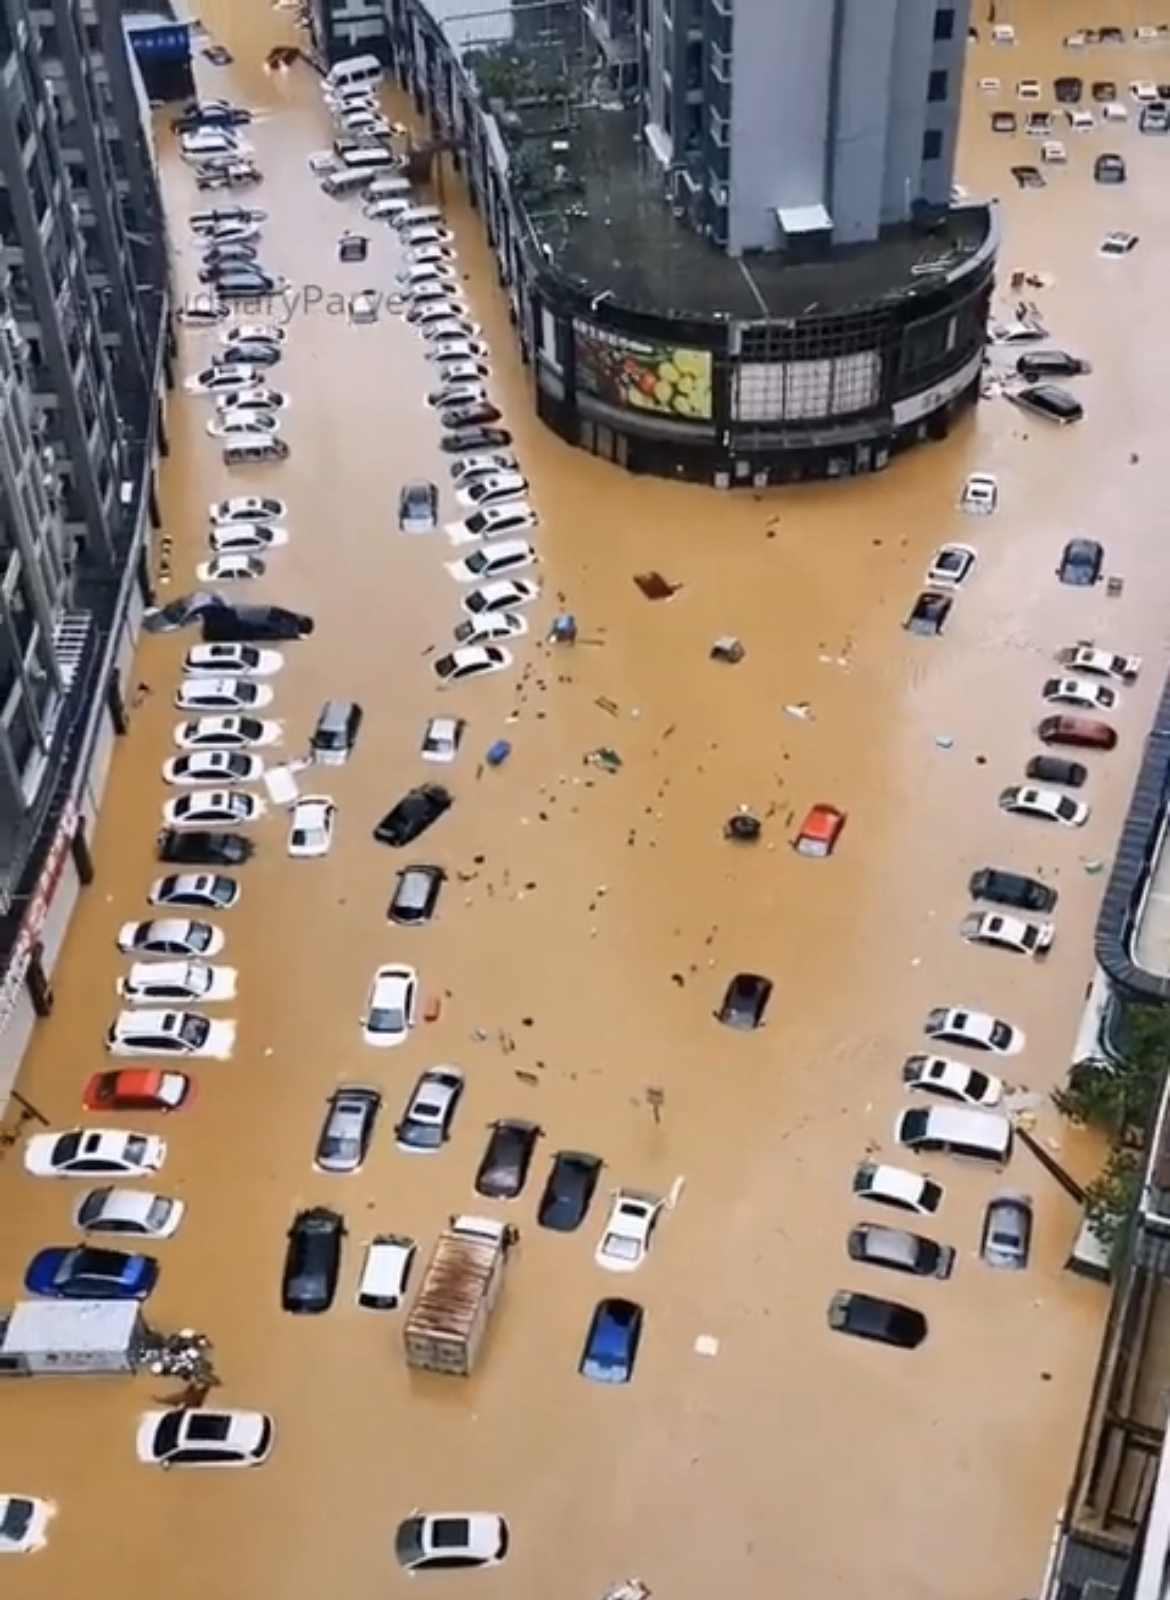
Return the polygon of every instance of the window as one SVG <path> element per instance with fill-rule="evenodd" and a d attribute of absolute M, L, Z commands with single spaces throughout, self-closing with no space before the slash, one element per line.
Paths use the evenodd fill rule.
<path fill-rule="evenodd" d="M 943 136 L 941 131 L 936 129 L 927 129 L 923 135 L 922 148 L 922 157 L 924 161 L 938 160 L 942 156 L 943 142 Z"/>
<path fill-rule="evenodd" d="M 22 701 L 18 697 L 12 704 L 12 711 L 6 727 L 9 739 L 12 758 L 16 770 L 23 778 L 39 753 L 39 744 L 27 711 Z"/>
<path fill-rule="evenodd" d="M 830 360 L 809 360 L 787 363 L 785 416 L 790 419 L 808 419 L 825 417 L 832 413 L 831 397 L 833 364 Z"/>
<path fill-rule="evenodd" d="M 17 653 L 23 658 L 31 646 L 36 629 L 35 617 L 19 570 L 15 563 L 9 569 L 13 580 L 5 585 L 4 598 Z"/>
<path fill-rule="evenodd" d="M 941 7 L 935 12 L 933 38 L 937 41 L 944 42 L 953 40 L 955 35 L 955 21 L 956 15 L 954 7 Z"/>
<path fill-rule="evenodd" d="M 687 90 L 699 89 L 702 85 L 704 52 L 702 40 L 689 40 L 686 47 L 685 72 L 685 82 Z"/>
<path fill-rule="evenodd" d="M 930 72 L 928 84 L 928 100 L 935 103 L 947 101 L 949 91 L 949 73 L 945 70 L 934 70 Z"/>
<path fill-rule="evenodd" d="M 878 403 L 880 396 L 881 359 L 877 351 L 868 351 L 836 358 L 834 365 L 832 410 L 834 415 L 847 415 L 870 409 Z"/>

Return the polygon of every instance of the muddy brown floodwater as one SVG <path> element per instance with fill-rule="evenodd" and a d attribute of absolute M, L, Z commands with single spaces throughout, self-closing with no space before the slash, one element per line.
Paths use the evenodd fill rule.
<path fill-rule="evenodd" d="M 1006 172 L 1028 141 L 992 138 L 979 76 L 1169 77 L 1170 52 L 1062 53 L 1057 35 L 1081 23 L 1152 21 L 1131 7 L 1013 5 L 1018 48 L 974 51 L 961 182 L 1004 198 L 1004 265 L 1054 275 L 1038 299 L 1057 343 L 1094 360 L 1081 427 L 1049 430 L 994 400 L 957 436 L 871 481 L 743 497 L 632 479 L 563 446 L 534 422 L 475 221 L 452 202 L 469 293 L 496 351 L 496 382 L 542 517 L 543 629 L 563 592 L 590 642 L 559 654 L 522 642 L 517 673 L 438 696 L 426 656 L 457 618 L 445 540 L 400 538 L 392 514 L 399 481 L 426 474 L 446 483 L 419 344 L 400 322 L 359 329 L 321 311 L 294 319 L 279 382 L 291 392 L 288 466 L 228 476 L 203 428 L 210 402 L 175 397 L 163 494 L 179 592 L 202 553 L 206 504 L 226 492 L 275 491 L 290 501 L 292 537 L 256 590 L 316 615 L 316 636 L 287 650 L 274 708 L 296 753 L 326 696 L 356 697 L 368 712 L 355 760 L 321 780 L 340 805 L 338 840 L 328 861 L 288 861 L 280 816 L 261 821 L 240 905 L 222 918 L 241 988 L 234 1058 L 198 1065 L 199 1103 L 166 1126 L 171 1152 L 157 1186 L 190 1202 L 149 1310 L 159 1325 L 204 1327 L 216 1341 L 225 1403 L 271 1409 L 279 1432 L 274 1459 L 258 1473 L 169 1475 L 134 1464 L 134 1429 L 151 1381 L 33 1382 L 4 1390 L 0 1487 L 49 1496 L 60 1505 L 47 1552 L 18 1568 L 21 1599 L 376 1600 L 408 1590 L 390 1548 L 396 1521 L 414 1507 L 499 1509 L 512 1521 L 513 1552 L 499 1572 L 427 1578 L 428 1593 L 594 1600 L 613 1578 L 639 1573 L 663 1600 L 790 1594 L 1003 1600 L 1035 1591 L 1082 1417 L 1106 1299 L 1061 1269 L 1078 1217 L 1022 1147 L 1005 1179 L 937 1160 L 947 1197 L 930 1230 L 960 1251 L 952 1282 L 890 1279 L 845 1259 L 854 1162 L 892 1145 L 902 1063 L 931 1004 L 957 1001 L 995 1010 L 1028 1032 L 1009 1079 L 1045 1092 L 1066 1070 L 1091 962 L 1091 931 L 1103 880 L 1085 867 L 1111 854 L 1164 664 L 1165 257 L 1170 146 L 1123 129 L 1069 137 L 1070 163 L 1043 192 L 1017 193 Z M 358 1312 L 352 1298 L 363 1241 L 378 1229 L 411 1232 L 426 1252 L 448 1212 L 481 1206 L 470 1187 L 488 1120 L 506 1114 L 538 1117 L 547 1135 L 527 1193 L 507 1209 L 524 1237 L 480 1371 L 472 1381 L 409 1379 L 400 1356 L 400 1318 Z M 117 925 L 144 915 L 183 638 L 144 641 L 136 674 L 152 688 L 117 759 L 96 845 L 99 882 L 82 903 L 22 1087 L 62 1128 L 72 1125 L 115 1005 Z M 264 5 L 207 1 L 202 15 L 238 63 L 203 82 L 257 107 L 268 260 L 295 281 L 345 293 L 392 274 L 391 239 L 379 236 L 367 267 L 339 266 L 335 240 L 354 210 L 319 196 L 305 160 L 328 134 L 308 70 L 270 80 L 257 64 L 288 27 Z M 994 796 L 1022 773 L 1053 648 L 1085 635 L 1147 658 L 1119 712 L 1120 751 L 1093 764 L 1089 827 L 1068 833 L 1001 817 Z M 440 861 L 453 875 L 435 925 L 406 933 L 383 920 L 398 855 L 374 846 L 369 829 L 389 802 L 428 773 L 416 756 L 423 720 L 441 707 L 470 719 L 451 812 L 406 859 Z M 637 1278 L 615 1281 L 592 1263 L 605 1202 L 575 1236 L 538 1230 L 533 1210 L 549 1154 L 566 1145 L 603 1154 L 609 1182 L 681 1192 Z M 1057 948 L 1043 967 L 966 947 L 957 935 L 969 871 L 990 862 L 1042 873 L 1061 888 Z M 285 1230 L 297 1207 L 340 1204 L 350 1229 L 341 1293 L 330 1315 L 297 1321 L 278 1309 Z M 36 1247 L 66 1240 L 78 1184 L 31 1180 L 11 1153 L 0 1172 L 6 1297 Z M 388 1108 L 366 1170 L 350 1181 L 314 1176 L 309 1163 L 326 1095 L 341 1080 L 380 1083 Z M 416 1165 L 394 1153 L 388 1124 L 419 1070 L 457 1063 L 470 1081 L 451 1146 Z M 636 1381 L 611 1393 L 576 1376 L 580 1342 L 596 1299 L 629 1288 L 648 1308 Z M 443 1013 L 389 1056 L 364 1049 L 358 1021 L 373 968 L 410 959 Z M 930 1340 L 912 1356 L 830 1335 L 825 1303 L 839 1286 L 900 1294 L 929 1313 Z M 932 548 L 945 538 L 975 538 L 981 564 L 942 641 L 911 639 L 899 627 Z M 1027 1276 L 988 1272 L 977 1258 L 983 1203 L 1003 1182 L 1036 1195 L 1039 1241 Z M 735 1036 L 711 1020 L 725 981 L 741 967 L 771 973 L 777 986 L 767 1028 Z M 1063 539 L 1100 535 L 1124 594 L 1061 588 L 1052 573 Z M 787 848 L 795 819 L 817 799 L 846 808 L 849 823 L 832 862 L 808 862 Z M 1001 512 L 976 525 L 954 510 L 963 475 L 978 467 L 1000 475 Z M 183 215 L 196 201 L 190 179 L 168 152 L 165 179 L 184 283 L 194 283 Z M 721 841 L 722 820 L 742 801 L 769 813 L 763 846 L 739 853 Z M 1094 188 L 1091 156 L 1113 146 L 1131 163 L 1127 188 Z M 1094 1156 L 1045 1112 L 1038 1129 L 1084 1177 Z M 683 588 L 669 604 L 643 600 L 631 575 L 656 567 Z M 1107 263 L 1095 247 L 1113 226 L 1142 235 L 1135 255 Z M 710 641 L 731 631 L 747 646 L 740 666 L 711 663 Z M 515 742 L 510 763 L 479 773 L 480 754 L 503 733 Z M 215 336 L 184 334 L 183 371 L 200 365 Z M 621 753 L 612 777 L 581 763 L 599 745 Z"/>

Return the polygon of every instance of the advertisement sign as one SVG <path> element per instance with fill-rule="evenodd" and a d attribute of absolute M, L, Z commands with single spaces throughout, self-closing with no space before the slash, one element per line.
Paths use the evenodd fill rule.
<path fill-rule="evenodd" d="M 33 952 L 40 939 L 78 827 L 79 816 L 76 804 L 70 803 L 66 807 L 52 841 L 34 891 L 29 897 L 0 988 L 0 1031 L 6 1026 L 25 978 Z"/>
<path fill-rule="evenodd" d="M 577 321 L 573 324 L 578 386 L 610 405 L 648 412 L 679 420 L 710 421 L 712 417 L 712 354 L 659 342 L 639 341 Z"/>

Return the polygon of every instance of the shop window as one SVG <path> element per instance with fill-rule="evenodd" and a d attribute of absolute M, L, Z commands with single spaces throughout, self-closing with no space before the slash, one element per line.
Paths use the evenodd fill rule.
<path fill-rule="evenodd" d="M 785 391 L 785 368 L 780 362 L 744 363 L 739 369 L 736 382 L 735 413 L 739 421 L 764 423 L 783 420 L 784 415 Z"/>
<path fill-rule="evenodd" d="M 880 397 L 881 360 L 877 351 L 870 351 L 836 358 L 834 363 L 832 413 L 836 415 L 851 414 L 867 410 L 877 405 Z"/>
<path fill-rule="evenodd" d="M 928 100 L 933 103 L 945 102 L 948 98 L 949 90 L 949 73 L 944 69 L 930 71 L 928 85 Z"/>
<path fill-rule="evenodd" d="M 832 406 L 833 364 L 830 360 L 810 360 L 785 363 L 786 378 L 785 417 L 793 420 L 820 418 L 831 414 Z"/>
<path fill-rule="evenodd" d="M 544 361 L 559 371 L 561 367 L 558 343 L 557 323 L 554 314 L 546 308 L 541 307 L 540 339 L 540 353 Z"/>
<path fill-rule="evenodd" d="M 40 746 L 27 708 L 18 694 L 10 699 L 9 710 L 4 722 L 4 730 L 7 735 L 14 767 L 23 779 L 40 755 Z"/>
<path fill-rule="evenodd" d="M 922 156 L 924 161 L 930 161 L 937 160 L 941 157 L 943 149 L 943 135 L 941 131 L 936 129 L 928 129 L 923 133 L 922 148 Z"/>
<path fill-rule="evenodd" d="M 935 14 L 933 35 L 936 42 L 948 42 L 953 40 L 955 36 L 956 16 L 955 8 L 951 6 L 939 7 Z"/>

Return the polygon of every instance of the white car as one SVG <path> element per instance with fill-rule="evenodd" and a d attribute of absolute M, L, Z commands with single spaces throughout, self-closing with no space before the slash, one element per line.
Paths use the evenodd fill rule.
<path fill-rule="evenodd" d="M 351 295 L 347 305 L 347 314 L 350 322 L 355 325 L 364 325 L 376 322 L 378 318 L 380 305 L 380 296 L 376 290 L 365 290 Z"/>
<path fill-rule="evenodd" d="M 486 506 L 473 512 L 465 520 L 445 526 L 448 536 L 453 544 L 460 545 L 483 542 L 517 535 L 537 527 L 539 519 L 530 505 L 522 499 L 514 498 L 503 503 Z"/>
<path fill-rule="evenodd" d="M 484 330 L 471 320 L 466 307 L 453 308 L 437 304 L 415 308 L 411 322 L 427 342 L 426 355 L 431 359 L 439 349 L 452 345 L 481 342 Z"/>
<path fill-rule="evenodd" d="M 490 376 L 490 372 L 485 362 L 456 358 L 440 358 L 432 362 L 440 385 L 475 384 L 483 385 Z"/>
<path fill-rule="evenodd" d="M 539 585 L 528 579 L 507 579 L 485 584 L 475 589 L 465 596 L 462 602 L 462 609 L 468 615 L 476 618 L 503 611 L 512 611 L 532 603 L 540 596 Z"/>
<path fill-rule="evenodd" d="M 228 827 L 250 823 L 258 819 L 264 809 L 258 798 L 246 792 L 235 790 L 209 790 L 201 793 L 186 794 L 166 803 L 163 809 L 164 820 L 168 826 L 209 828 Z"/>
<path fill-rule="evenodd" d="M 429 407 L 436 410 L 467 405 L 480 405 L 489 402 L 485 382 L 478 378 L 468 381 L 454 381 L 446 373 L 439 373 L 439 387 L 429 393 L 425 400 Z"/>
<path fill-rule="evenodd" d="M 972 546 L 958 543 L 947 543 L 938 548 L 932 558 L 925 575 L 926 585 L 931 588 L 952 590 L 960 588 L 973 571 L 977 560 L 977 552 Z"/>
<path fill-rule="evenodd" d="M 281 425 L 278 417 L 271 411 L 247 411 L 235 409 L 218 415 L 206 424 L 205 431 L 211 437 L 230 441 L 240 439 L 270 438 L 279 434 Z"/>
<path fill-rule="evenodd" d="M 942 1042 L 1003 1055 L 1015 1055 L 1023 1050 L 1026 1041 L 1025 1032 L 990 1014 L 959 1007 L 937 1007 L 929 1011 L 924 1022 L 924 1031 L 927 1036 Z"/>
<path fill-rule="evenodd" d="M 416 289 L 423 285 L 441 284 L 445 287 L 454 286 L 457 276 L 457 269 L 447 260 L 412 262 L 396 274 L 396 280 L 406 293 L 413 294 Z"/>
<path fill-rule="evenodd" d="M 465 730 L 465 722 L 458 718 L 442 716 L 429 719 L 424 730 L 420 751 L 423 760 L 436 763 L 451 763 L 457 755 Z"/>
<path fill-rule="evenodd" d="M 1047 679 L 1042 691 L 1044 700 L 1049 703 L 1082 709 L 1108 711 L 1116 708 L 1118 701 L 1117 691 L 1109 686 L 1073 677 Z"/>
<path fill-rule="evenodd" d="M 445 362 L 486 362 L 490 353 L 488 345 L 472 333 L 465 333 L 457 329 L 437 331 L 433 324 L 424 328 L 425 346 L 424 355 L 429 362 L 439 365 Z"/>
<path fill-rule="evenodd" d="M 229 352 L 232 346 L 242 343 L 264 344 L 279 348 L 283 347 L 287 339 L 287 330 L 282 326 L 272 323 L 239 323 L 234 325 L 221 336 L 221 342 Z"/>
<path fill-rule="evenodd" d="M 200 248 L 209 248 L 226 245 L 252 243 L 259 240 L 261 232 L 260 224 L 250 221 L 225 221 L 202 230 L 198 234 Z"/>
<path fill-rule="evenodd" d="M 958 1061 L 935 1055 L 915 1054 L 906 1057 L 902 1070 L 903 1085 L 908 1089 L 924 1091 L 965 1105 L 990 1108 L 1000 1104 L 1005 1088 L 1001 1080 Z"/>
<path fill-rule="evenodd" d="M 210 367 L 185 380 L 183 389 L 190 394 L 219 395 L 251 388 L 263 383 L 264 375 L 261 369 L 254 366 L 233 363 Z"/>
<path fill-rule="evenodd" d="M 527 541 L 516 539 L 501 539 L 480 546 L 462 560 L 446 563 L 446 570 L 456 582 L 468 584 L 485 582 L 512 572 L 523 571 L 537 564 L 539 560 L 537 552 Z"/>
<path fill-rule="evenodd" d="M 456 1567 L 466 1569 L 494 1566 L 504 1561 L 510 1542 L 508 1526 L 502 1517 L 493 1513 L 473 1512 L 447 1512 L 442 1513 L 414 1514 L 400 1523 L 395 1534 L 395 1552 L 399 1565 L 409 1572 Z"/>
<path fill-rule="evenodd" d="M 477 645 L 525 636 L 528 631 L 527 617 L 517 612 L 498 612 L 476 619 L 466 618 L 454 627 L 453 637 L 456 644 L 460 646 Z"/>
<path fill-rule="evenodd" d="M 205 922 L 185 919 L 157 919 L 123 924 L 117 938 L 117 947 L 121 953 L 184 958 L 209 958 L 219 953 L 224 948 L 225 936 L 222 931 Z"/>
<path fill-rule="evenodd" d="M 108 1186 L 89 1191 L 76 1206 L 72 1220 L 77 1228 L 88 1233 L 101 1233 L 155 1239 L 170 1238 L 178 1230 L 186 1210 L 185 1202 L 143 1190 Z"/>
<path fill-rule="evenodd" d="M 1147 104 L 1155 102 L 1161 99 L 1157 83 L 1145 80 L 1133 81 L 1129 86 L 1131 98 L 1139 104 Z"/>
<path fill-rule="evenodd" d="M 448 228 L 432 223 L 407 224 L 398 227 L 399 236 L 405 248 L 409 251 L 436 245 L 453 245 L 455 236 Z"/>
<path fill-rule="evenodd" d="M 1090 807 L 1053 789 L 1024 785 L 1007 787 L 999 794 L 999 808 L 1010 814 L 1054 822 L 1066 827 L 1080 827 L 1089 819 Z"/>
<path fill-rule="evenodd" d="M 1055 924 L 1049 921 L 1035 921 L 994 912 L 976 913 L 965 916 L 960 926 L 960 935 L 967 941 L 1030 956 L 1038 956 L 1050 950 L 1055 934 Z"/>
<path fill-rule="evenodd" d="M 214 526 L 209 530 L 208 540 L 211 550 L 217 554 L 252 554 L 286 545 L 289 537 L 287 528 L 277 524 L 265 523 L 252 524 L 234 523 L 221 526 Z"/>
<path fill-rule="evenodd" d="M 475 476 L 457 490 L 456 497 L 460 505 L 475 510 L 501 502 L 521 500 L 528 493 L 529 484 L 520 472 L 511 471 Z"/>
<path fill-rule="evenodd" d="M 367 220 L 385 222 L 394 224 L 400 216 L 410 209 L 413 202 L 408 195 L 384 195 L 371 200 L 362 200 L 362 214 Z"/>
<path fill-rule="evenodd" d="M 265 562 L 252 555 L 243 554 L 215 555 L 209 560 L 198 564 L 195 569 L 197 578 L 204 583 L 247 581 L 264 576 L 266 569 Z"/>
<path fill-rule="evenodd" d="M 512 451 L 499 452 L 472 454 L 458 459 L 451 465 L 450 476 L 458 491 L 486 477 L 496 477 L 503 473 L 519 474 L 519 466 Z"/>
<path fill-rule="evenodd" d="M 1140 674 L 1142 661 L 1140 656 L 1122 655 L 1084 643 L 1064 648 L 1058 651 L 1055 658 L 1060 665 L 1091 677 L 1109 678 L 1127 684 L 1134 683 Z"/>
<path fill-rule="evenodd" d="M 285 522 L 288 514 L 287 503 L 274 497 L 242 495 L 232 497 L 210 504 L 208 508 L 208 521 L 212 526 L 233 523 Z"/>
<path fill-rule="evenodd" d="M 1033 317 L 1005 323 L 993 320 L 988 325 L 988 338 L 992 345 L 1010 345 L 1029 344 L 1043 341 L 1049 337 L 1046 327 Z"/>
<path fill-rule="evenodd" d="M 141 1463 L 163 1467 L 240 1468 L 257 1466 L 267 1460 L 272 1450 L 275 1432 L 272 1418 L 262 1412 L 242 1410 L 212 1410 L 201 1407 L 146 1412 L 141 1415 L 136 1437 L 136 1455 Z"/>
<path fill-rule="evenodd" d="M 275 676 L 283 667 L 284 659 L 280 651 L 262 648 L 244 643 L 212 643 L 195 646 L 184 657 L 182 669 L 185 674 L 218 678 L 227 677 L 250 678 Z"/>
<path fill-rule="evenodd" d="M 389 1048 L 403 1044 L 415 1022 L 417 1002 L 417 976 L 413 968 L 397 964 L 381 966 L 375 973 L 362 1023 L 364 1043 L 381 1048 Z"/>
<path fill-rule="evenodd" d="M 213 716 L 209 715 L 179 724 L 174 731 L 174 743 L 181 749 L 189 751 L 234 751 L 265 747 L 277 743 L 283 730 L 278 722 L 237 715 Z"/>
<path fill-rule="evenodd" d="M 453 264 L 456 260 L 455 252 L 449 246 L 436 244 L 423 244 L 409 249 L 409 259 L 413 265 L 442 264 L 442 263 Z"/>
<path fill-rule="evenodd" d="M 1098 255 L 1107 258 L 1120 258 L 1132 253 L 1139 241 L 1138 236 L 1123 230 L 1109 232 L 1104 238 L 1098 248 Z"/>
<path fill-rule="evenodd" d="M 366 1248 L 356 1296 L 359 1307 L 374 1310 L 394 1310 L 403 1302 L 417 1249 L 416 1242 L 403 1234 L 376 1234 Z"/>
<path fill-rule="evenodd" d="M 241 891 L 238 881 L 221 873 L 205 873 L 170 874 L 155 881 L 148 892 L 148 903 L 156 907 L 194 909 L 220 911 L 229 909 L 238 903 Z"/>
<path fill-rule="evenodd" d="M 971 515 L 989 515 L 997 509 L 998 501 L 998 480 L 993 474 L 981 472 L 974 472 L 967 477 L 962 490 L 959 505 L 960 512 Z"/>
<path fill-rule="evenodd" d="M 234 998 L 237 991 L 236 971 L 232 968 L 214 965 L 203 960 L 140 962 L 132 965 L 128 974 L 117 980 L 116 989 L 119 996 L 129 1004 L 147 1004 L 163 1002 L 174 1004 L 223 1002 Z"/>
<path fill-rule="evenodd" d="M 229 1055 L 235 1032 L 235 1022 L 208 1019 L 197 1013 L 175 1010 L 144 1010 L 122 1010 L 108 1029 L 106 1037 L 107 1050 L 115 1056 L 138 1057 L 160 1055 L 222 1059 Z"/>
<path fill-rule="evenodd" d="M 426 305 L 440 305 L 447 308 L 449 315 L 464 316 L 468 308 L 457 292 L 458 286 L 455 281 L 446 278 L 399 287 L 399 292 L 404 296 L 415 311 Z"/>
<path fill-rule="evenodd" d="M 290 403 L 287 393 L 265 386 L 255 386 L 215 397 L 215 410 L 220 417 L 250 412 L 272 413 L 286 409 Z"/>
<path fill-rule="evenodd" d="M 181 133 L 179 143 L 182 156 L 197 164 L 213 157 L 238 157 L 252 154 L 251 145 L 231 129 L 213 126 L 201 126 Z"/>
<path fill-rule="evenodd" d="M 259 757 L 240 751 L 208 749 L 166 760 L 163 765 L 163 780 L 173 785 L 238 784 L 256 781 L 263 774 L 264 764 Z"/>
<path fill-rule="evenodd" d="M 432 665 L 433 672 L 443 685 L 450 685 L 506 670 L 513 664 L 513 656 L 506 648 L 496 645 L 484 645 L 460 648 L 435 659 Z"/>
<path fill-rule="evenodd" d="M 600 1267 L 617 1272 L 632 1272 L 642 1263 L 648 1251 L 653 1231 L 664 1205 L 663 1199 L 641 1191 L 620 1189 L 613 1194 L 610 1210 L 601 1239 L 595 1251 L 595 1261 Z"/>
<path fill-rule="evenodd" d="M 24 1167 L 31 1175 L 49 1177 L 85 1177 L 103 1175 L 131 1177 L 160 1170 L 166 1159 L 166 1142 L 158 1137 L 125 1130 L 78 1129 L 37 1134 L 26 1142 L 24 1150 Z"/>
<path fill-rule="evenodd" d="M 936 1182 L 916 1172 L 898 1166 L 870 1161 L 863 1161 L 856 1167 L 852 1185 L 853 1193 L 858 1197 L 918 1215 L 931 1215 L 938 1211 L 943 1199 L 943 1191 Z"/>
<path fill-rule="evenodd" d="M 175 313 L 176 319 L 180 326 L 194 329 L 205 330 L 215 327 L 228 318 L 230 314 L 230 307 L 225 303 L 201 293 L 190 302 L 179 307 Z"/>
<path fill-rule="evenodd" d="M 186 711 L 213 712 L 252 711 L 261 709 L 271 704 L 274 694 L 272 686 L 244 678 L 231 677 L 219 678 L 192 677 L 181 683 L 176 693 L 174 702 L 177 709 Z"/>
<path fill-rule="evenodd" d="M 47 1542 L 47 1527 L 55 1512 L 55 1508 L 49 1501 L 35 1497 L 16 1494 L 12 1495 L 0 1495 L 0 1555 L 30 1553 L 41 1549 Z"/>
<path fill-rule="evenodd" d="M 337 807 L 331 798 L 323 796 L 306 796 L 298 799 L 292 811 L 287 844 L 287 855 L 296 858 L 318 858 L 328 854 L 333 840 Z"/>

